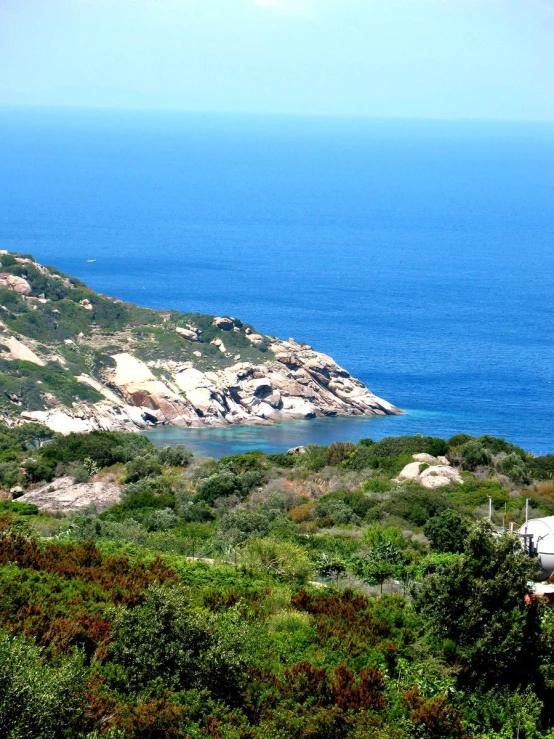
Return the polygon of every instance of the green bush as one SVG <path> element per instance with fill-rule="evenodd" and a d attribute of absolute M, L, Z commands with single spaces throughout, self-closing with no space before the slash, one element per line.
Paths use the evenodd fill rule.
<path fill-rule="evenodd" d="M 262 486 L 266 481 L 266 477 L 265 473 L 257 469 L 250 469 L 242 473 L 236 474 L 227 469 L 223 468 L 221 472 L 216 472 L 208 477 L 200 479 L 197 483 L 196 487 L 198 500 L 203 501 L 211 505 L 219 498 L 227 497 L 234 495 L 241 499 L 245 498 L 254 488 Z"/>
<path fill-rule="evenodd" d="M 239 551 L 238 561 L 248 569 L 261 571 L 287 581 L 294 581 L 298 584 L 305 583 L 311 576 L 313 572 L 313 566 L 305 552 L 299 545 L 289 542 L 266 538 L 260 539 L 249 539 Z"/>
<path fill-rule="evenodd" d="M 351 524 L 357 524 L 361 523 L 361 518 L 355 514 L 351 507 L 347 505 L 345 501 L 330 496 L 326 496 L 319 500 L 314 509 L 314 515 L 319 519 L 330 518 L 335 525 Z"/>
<path fill-rule="evenodd" d="M 180 444 L 175 446 L 165 446 L 158 451 L 158 458 L 161 464 L 176 467 L 187 467 L 191 462 L 193 457 L 193 453 Z"/>
<path fill-rule="evenodd" d="M 4 513 L 12 513 L 21 516 L 35 516 L 39 514 L 39 509 L 35 504 L 12 501 L 0 501 L 0 515 Z"/>
<path fill-rule="evenodd" d="M 513 482 L 522 484 L 530 482 L 531 476 L 529 468 L 524 459 L 519 454 L 512 452 L 506 456 L 499 460 L 497 464 L 497 470 L 501 473 L 509 477 Z"/>
<path fill-rule="evenodd" d="M 126 464 L 125 475 L 125 482 L 130 483 L 137 482 L 145 478 L 161 476 L 162 466 L 156 454 L 147 454 L 138 456 Z"/>
<path fill-rule="evenodd" d="M 150 441 L 142 435 L 122 432 L 113 432 L 93 431 L 88 434 L 80 434 L 72 433 L 66 436 L 57 436 L 52 443 L 42 448 L 39 454 L 40 458 L 46 463 L 54 466 L 59 463 L 66 464 L 70 462 L 79 461 L 89 458 L 100 467 L 107 467 L 117 463 L 126 463 L 141 454 L 154 454 L 155 450 Z"/>
<path fill-rule="evenodd" d="M 492 453 L 482 443 L 476 440 L 472 440 L 467 442 L 460 447 L 460 453 L 464 469 L 469 470 L 475 470 L 477 467 L 490 465 L 492 461 Z"/>
<path fill-rule="evenodd" d="M 66 658 L 57 665 L 49 665 L 44 661 L 41 651 L 34 644 L 0 631 L 0 736 L 12 739 L 56 739 L 77 733 L 70 733 L 73 726 L 76 731 L 84 714 L 85 696 L 83 659 L 78 653 Z"/>
<path fill-rule="evenodd" d="M 112 672 L 112 683 L 121 691 L 143 691 L 156 694 L 160 685 L 173 692 L 192 688 L 209 690 L 214 696 L 233 702 L 237 699 L 248 665 L 248 644 L 251 639 L 248 625 L 232 614 L 215 615 L 192 607 L 186 591 L 181 588 L 154 587 L 148 593 L 142 605 L 122 611 L 116 616 L 113 626 L 113 640 L 111 655 L 115 668 Z"/>
<path fill-rule="evenodd" d="M 453 506 L 442 493 L 417 487 L 411 487 L 402 489 L 392 494 L 390 498 L 383 504 L 383 510 L 390 515 L 396 516 L 418 526 L 422 526 L 431 518 L 438 515 L 444 510 Z"/>
<path fill-rule="evenodd" d="M 226 513 L 220 520 L 218 528 L 218 535 L 223 541 L 227 542 L 233 546 L 244 543 L 250 538 L 262 538 L 268 535 L 271 529 L 271 521 L 269 517 L 253 511 L 243 510 Z"/>
<path fill-rule="evenodd" d="M 425 523 L 424 530 L 424 534 L 429 540 L 432 550 L 441 553 L 458 553 L 463 552 L 470 528 L 469 524 L 457 511 L 451 510 L 444 510 L 437 516 L 430 519 Z"/>
<path fill-rule="evenodd" d="M 540 480 L 554 479 L 554 454 L 547 454 L 547 455 L 531 458 L 528 461 L 531 472 L 534 478 Z"/>

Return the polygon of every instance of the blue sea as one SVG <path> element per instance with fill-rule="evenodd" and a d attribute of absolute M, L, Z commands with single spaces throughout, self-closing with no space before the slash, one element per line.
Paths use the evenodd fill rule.
<path fill-rule="evenodd" d="M 535 453 L 554 452 L 554 124 L 453 122 L 211 115 L 0 107 L 0 248 L 28 253 L 85 281 L 94 289 L 144 306 L 238 316 L 266 333 L 301 340 L 329 354 L 378 394 L 407 411 L 405 416 L 367 419 L 331 419 L 283 424 L 275 427 L 185 430 L 167 429 L 155 433 L 156 443 L 185 442 L 197 452 L 217 456 L 253 448 L 279 452 L 293 445 L 417 433 L 447 437 L 458 432 L 504 436 Z"/>

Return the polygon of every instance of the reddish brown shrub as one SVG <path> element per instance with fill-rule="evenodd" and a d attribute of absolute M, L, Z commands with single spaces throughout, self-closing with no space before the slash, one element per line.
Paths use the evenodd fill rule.
<path fill-rule="evenodd" d="M 334 703 L 343 709 L 356 711 L 367 710 L 382 710 L 385 706 L 385 701 L 383 695 L 384 687 L 384 675 L 374 667 L 363 668 L 356 681 L 354 673 L 342 664 L 335 669 L 332 686 Z"/>
<path fill-rule="evenodd" d="M 113 724 L 122 731 L 127 739 L 172 739 L 183 736 L 180 729 L 186 710 L 181 706 L 172 703 L 165 699 L 153 699 L 147 702 L 136 705 L 118 705 L 118 713 L 114 718 Z M 208 734 L 216 739 L 218 734 Z"/>
<path fill-rule="evenodd" d="M 292 597 L 291 604 L 297 609 L 313 614 L 319 637 L 321 642 L 331 639 L 335 640 L 354 657 L 365 653 L 369 648 L 377 645 L 384 639 L 390 640 L 391 630 L 390 625 L 381 619 L 374 616 L 369 600 L 363 596 L 355 594 L 351 591 L 347 590 L 339 594 L 325 595 L 327 594 L 310 595 L 305 591 L 301 591 Z"/>
<path fill-rule="evenodd" d="M 50 542 L 42 546 L 33 538 L 29 538 L 17 532 L 7 531 L 0 536 L 0 566 L 11 562 L 23 568 L 54 573 L 69 579 L 79 579 L 100 585 L 102 589 L 111 591 L 111 600 L 115 603 L 135 604 L 138 600 L 138 595 L 151 584 L 178 580 L 176 573 L 159 558 L 147 565 L 142 563 L 131 564 L 126 556 L 104 557 L 93 541 L 88 541 L 81 544 L 64 544 Z"/>
<path fill-rule="evenodd" d="M 405 705 L 411 709 L 410 720 L 420 731 L 420 735 L 427 739 L 463 739 L 464 733 L 459 712 L 453 707 L 448 705 L 445 696 L 437 696 L 430 699 L 426 699 L 420 696 L 418 687 L 414 687 L 413 689 L 406 691 L 404 699 Z"/>

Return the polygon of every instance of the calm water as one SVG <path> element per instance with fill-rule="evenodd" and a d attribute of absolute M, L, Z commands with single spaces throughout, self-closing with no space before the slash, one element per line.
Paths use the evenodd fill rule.
<path fill-rule="evenodd" d="M 444 436 L 463 431 L 504 436 L 539 454 L 554 450 L 554 125 L 376 121 L 0 109 L 0 247 L 29 253 L 84 280 L 97 290 L 147 306 L 236 315 L 270 334 L 302 340 L 331 355 L 376 392 L 409 412 L 404 417 L 362 420 L 341 419 L 287 424 L 268 429 L 161 431 L 156 438 L 184 441 L 200 452 L 219 455 L 249 448 L 283 449 L 297 444 L 421 432 Z"/>

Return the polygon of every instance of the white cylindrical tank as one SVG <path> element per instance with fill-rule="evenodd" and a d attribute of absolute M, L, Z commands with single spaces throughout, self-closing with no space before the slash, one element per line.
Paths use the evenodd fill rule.
<path fill-rule="evenodd" d="M 519 530 L 519 534 L 522 538 L 522 544 L 529 553 L 537 556 L 539 568 L 536 579 L 540 581 L 548 580 L 554 572 L 554 516 L 550 516 L 542 518 L 531 519 L 521 526 Z"/>

